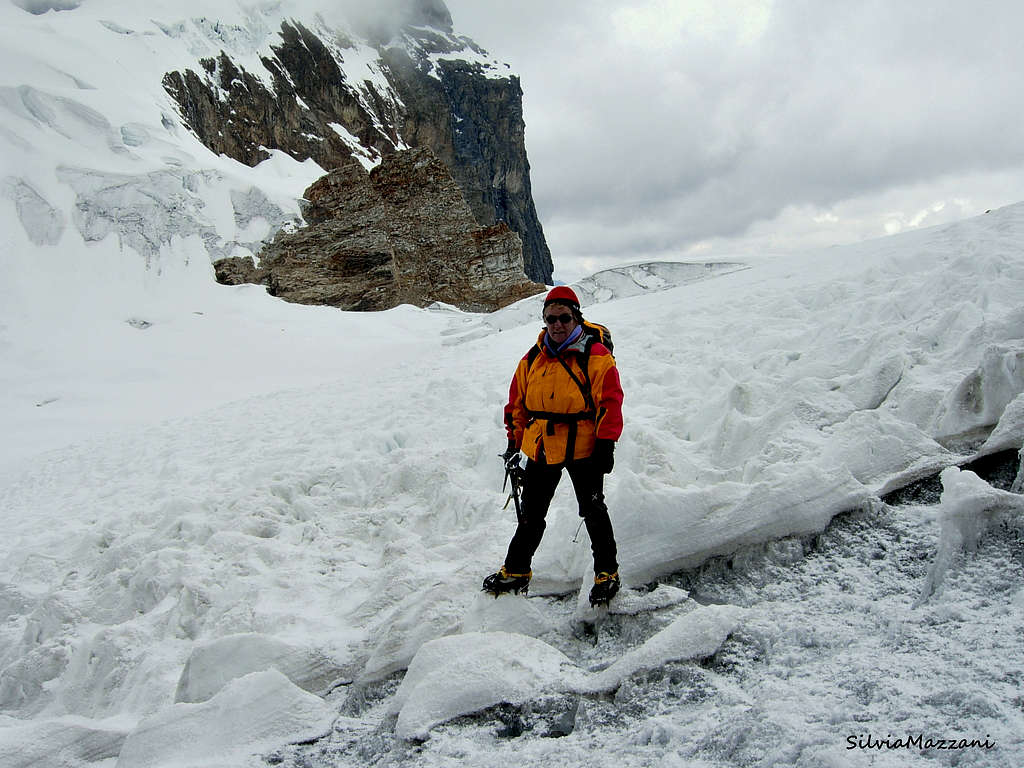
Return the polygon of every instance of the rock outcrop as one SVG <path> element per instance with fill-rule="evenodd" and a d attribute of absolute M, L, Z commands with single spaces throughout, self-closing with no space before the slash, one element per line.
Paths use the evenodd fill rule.
<path fill-rule="evenodd" d="M 447 168 L 428 148 L 402 150 L 386 156 L 379 166 L 368 172 L 354 159 L 318 180 L 306 190 L 303 214 L 309 225 L 293 232 L 280 232 L 264 251 L 258 266 L 250 259 L 224 259 L 215 264 L 218 280 L 226 284 L 257 283 L 266 285 L 271 294 L 296 303 L 332 305 L 347 310 L 380 310 L 406 303 L 422 306 L 439 301 L 473 311 L 490 311 L 545 289 L 528 280 L 523 271 L 521 238 L 504 223 L 480 227 Z"/>
<path fill-rule="evenodd" d="M 505 79 L 483 77 L 478 66 L 456 59 L 439 59 L 435 69 L 437 78 L 427 76 L 402 48 L 391 48 L 382 52 L 390 78 L 408 109 L 403 113 L 402 134 L 411 146 L 429 146 L 449 167 L 479 223 L 490 225 L 504 220 L 522 239 L 526 274 L 539 282 L 552 283 L 552 258 L 533 202 L 529 163 L 525 147 L 525 123 L 522 112 L 522 92 L 519 79 L 513 76 Z"/>
<path fill-rule="evenodd" d="M 260 59 L 265 72 L 256 74 L 235 63 L 227 53 L 200 61 L 200 68 L 167 73 L 163 87 L 177 101 L 184 121 L 209 148 L 252 166 L 269 156 L 267 149 L 279 149 L 302 161 L 310 157 L 327 170 L 342 168 L 353 158 L 370 168 L 392 153 L 408 147 L 428 147 L 447 165 L 479 226 L 506 224 L 522 238 L 525 273 L 538 282 L 551 282 L 553 265 L 533 201 L 525 145 L 521 82 L 494 62 L 470 39 L 454 36 L 449 12 L 441 0 L 418 0 L 408 5 L 406 17 L 388 27 L 354 28 L 350 36 L 318 25 L 311 29 L 296 21 L 282 23 L 279 43 Z"/>

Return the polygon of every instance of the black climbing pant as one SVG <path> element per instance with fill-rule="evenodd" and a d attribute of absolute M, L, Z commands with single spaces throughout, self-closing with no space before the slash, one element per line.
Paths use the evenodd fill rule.
<path fill-rule="evenodd" d="M 505 562 L 506 569 L 511 573 L 527 573 L 531 568 L 532 558 L 540 543 L 546 527 L 546 515 L 563 470 L 567 469 L 579 506 L 579 514 L 584 520 L 591 541 L 595 573 L 617 571 L 617 551 L 614 535 L 603 492 L 604 474 L 596 471 L 589 457 L 564 464 L 548 465 L 528 460 L 525 471 L 521 503 L 524 521 L 519 524 L 509 546 Z"/>

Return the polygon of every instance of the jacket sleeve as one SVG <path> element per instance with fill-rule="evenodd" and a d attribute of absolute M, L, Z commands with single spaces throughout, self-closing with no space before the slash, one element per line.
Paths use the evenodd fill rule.
<path fill-rule="evenodd" d="M 504 408 L 504 422 L 508 439 L 514 441 L 516 447 L 521 449 L 526 424 L 528 420 L 525 407 L 525 390 L 526 358 L 524 357 L 519 363 L 510 383 L 508 401 Z"/>
<path fill-rule="evenodd" d="M 618 440 L 623 428 L 622 405 L 624 396 L 614 359 L 603 345 L 595 345 L 591 353 L 591 364 L 592 394 L 597 408 L 596 439 Z"/>

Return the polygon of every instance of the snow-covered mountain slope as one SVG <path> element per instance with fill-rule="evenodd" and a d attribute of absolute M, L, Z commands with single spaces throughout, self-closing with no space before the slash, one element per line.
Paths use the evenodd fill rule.
<path fill-rule="evenodd" d="M 549 278 L 552 263 L 532 201 L 518 78 L 468 39 L 454 34 L 444 3 L 423 0 L 389 4 L 411 7 L 426 19 L 446 18 L 447 29 L 402 25 L 403 16 L 392 13 L 388 36 L 380 32 L 386 4 L 372 11 L 379 19 L 371 23 L 360 4 L 332 4 L 298 0 L 269 3 L 130 3 L 119 0 L 89 0 L 64 11 L 32 14 L 9 2 L 0 4 L 0 159 L 0 196 L 15 205 L 9 251 L 21 244 L 64 246 L 64 236 L 96 243 L 112 236 L 151 266 L 253 256 L 280 227 L 297 220 L 296 200 L 313 180 L 353 157 L 369 167 L 380 163 L 381 154 L 412 145 L 428 147 L 447 164 L 482 227 L 502 219 L 522 237 L 527 270 Z M 371 26 L 382 38 L 368 40 Z"/>

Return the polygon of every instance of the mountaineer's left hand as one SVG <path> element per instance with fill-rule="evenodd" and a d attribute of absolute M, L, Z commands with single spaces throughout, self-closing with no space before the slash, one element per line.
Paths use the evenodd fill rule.
<path fill-rule="evenodd" d="M 597 439 L 591 457 L 595 468 L 602 474 L 608 474 L 612 471 L 614 464 L 614 455 L 615 441 L 606 439 Z"/>

